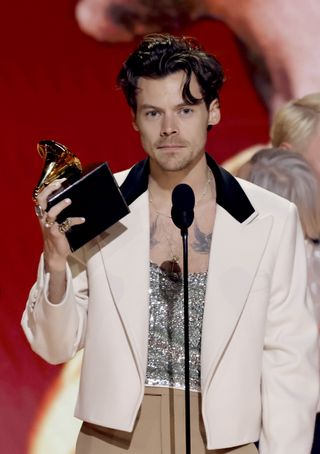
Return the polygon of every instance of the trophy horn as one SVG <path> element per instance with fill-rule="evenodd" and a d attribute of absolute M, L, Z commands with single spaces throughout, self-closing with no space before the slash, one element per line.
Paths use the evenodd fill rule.
<path fill-rule="evenodd" d="M 38 142 L 37 149 L 39 154 L 44 160 L 44 166 L 38 182 L 33 192 L 32 197 L 35 202 L 38 195 L 48 184 L 59 178 L 65 178 L 75 180 L 82 174 L 82 167 L 79 158 L 66 147 L 59 143 L 52 140 L 42 140 Z"/>

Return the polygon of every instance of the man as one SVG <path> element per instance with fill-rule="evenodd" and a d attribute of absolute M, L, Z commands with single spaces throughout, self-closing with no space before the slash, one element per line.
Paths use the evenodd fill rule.
<path fill-rule="evenodd" d="M 276 114 L 272 122 L 270 135 L 273 146 L 292 150 L 302 154 L 309 163 L 320 178 L 320 92 L 315 92 L 307 95 L 301 98 L 292 100 L 282 106 Z"/>
<path fill-rule="evenodd" d="M 190 365 L 192 453 L 256 453 L 254 442 L 259 439 L 262 454 L 304 454 L 310 451 L 318 393 L 316 326 L 306 298 L 306 267 L 303 238 L 294 205 L 262 189 L 245 182 L 239 182 L 215 163 L 205 152 L 207 131 L 220 122 L 219 92 L 224 78 L 219 61 L 206 53 L 192 40 L 165 35 L 152 35 L 145 38 L 123 65 L 118 78 L 132 112 L 134 127 L 149 158 L 116 176 L 132 212 L 73 255 L 64 236 L 64 225 L 57 225 L 56 217 L 71 200 L 63 201 L 45 213 L 47 196 L 62 182 L 51 183 L 38 197 L 38 212 L 44 239 L 44 251 L 40 264 L 37 283 L 32 287 L 22 323 L 29 341 L 36 352 L 51 363 L 61 363 L 74 356 L 77 350 L 85 348 L 76 416 L 84 420 L 77 446 L 77 453 L 184 453 L 183 414 L 183 306 L 181 273 L 182 245 L 180 232 L 170 218 L 172 189 L 179 183 L 190 184 L 195 194 L 195 219 L 189 230 Z M 69 220 L 73 228 L 85 220 L 77 218 Z"/>

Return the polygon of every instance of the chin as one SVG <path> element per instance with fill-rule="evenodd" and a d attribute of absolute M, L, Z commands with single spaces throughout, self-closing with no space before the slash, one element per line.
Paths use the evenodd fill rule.
<path fill-rule="evenodd" d="M 157 161 L 158 165 L 162 170 L 172 172 L 176 171 L 180 171 L 183 170 L 189 166 L 190 162 L 188 161 L 170 159 L 166 160 L 161 160 Z"/>
<path fill-rule="evenodd" d="M 175 152 L 173 151 L 168 153 L 162 154 L 155 154 L 154 159 L 154 160 L 161 169 L 167 171 L 177 171 L 182 170 L 187 167 L 190 163 L 191 161 L 189 157 L 181 155 L 181 152 Z"/>

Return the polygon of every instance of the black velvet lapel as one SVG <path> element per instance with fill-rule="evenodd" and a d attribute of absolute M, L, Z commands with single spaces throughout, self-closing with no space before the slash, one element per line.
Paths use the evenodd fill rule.
<path fill-rule="evenodd" d="M 221 206 L 240 223 L 244 222 L 247 218 L 251 216 L 255 211 L 247 196 L 238 182 L 231 174 L 221 167 L 217 165 L 213 158 L 206 154 L 207 163 L 213 174 L 215 179 L 217 196 L 217 203 Z M 120 188 L 123 195 L 128 205 L 129 205 L 148 189 L 149 166 L 149 158 L 137 163 L 130 171 L 127 177 Z"/>
<path fill-rule="evenodd" d="M 227 211 L 237 220 L 241 223 L 243 222 L 254 213 L 254 209 L 246 194 L 234 176 L 231 175 L 228 171 L 217 165 L 213 158 L 206 154 L 207 163 L 214 176 L 216 185 L 217 203 Z"/>
<path fill-rule="evenodd" d="M 146 191 L 148 187 L 149 167 L 149 159 L 140 161 L 132 167 L 126 178 L 120 187 L 120 189 L 128 205 L 132 203 L 142 194 Z"/>

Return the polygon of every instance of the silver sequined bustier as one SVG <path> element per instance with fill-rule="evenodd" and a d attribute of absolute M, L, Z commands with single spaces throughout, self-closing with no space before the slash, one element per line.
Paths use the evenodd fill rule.
<path fill-rule="evenodd" d="M 145 385 L 151 386 L 174 387 L 184 389 L 184 331 L 183 283 L 177 274 L 170 275 L 151 262 L 150 266 L 149 327 L 149 337 L 147 371 Z M 200 354 L 202 325 L 206 287 L 207 273 L 189 273 L 189 326 L 190 340 L 189 344 L 190 352 L 190 389 L 194 391 L 200 391 Z"/>

